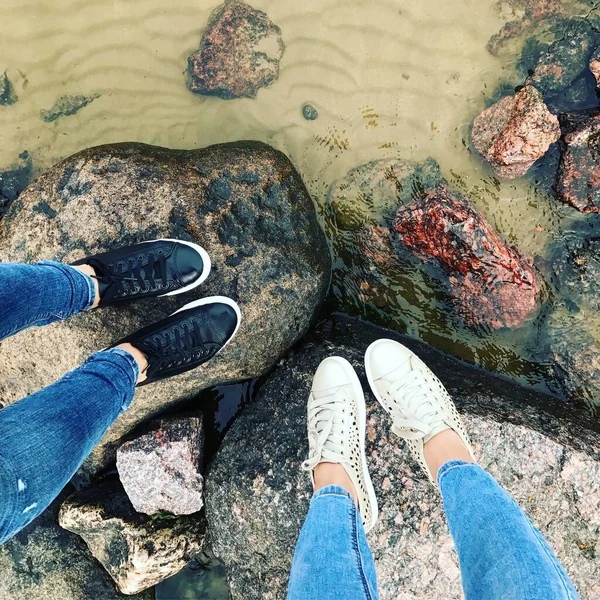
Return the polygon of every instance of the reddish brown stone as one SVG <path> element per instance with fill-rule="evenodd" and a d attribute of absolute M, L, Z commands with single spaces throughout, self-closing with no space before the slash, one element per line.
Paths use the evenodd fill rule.
<path fill-rule="evenodd" d="M 563 134 L 561 141 L 561 149 L 562 153 L 557 180 L 557 195 L 560 200 L 569 204 L 582 213 L 600 212 L 600 109 L 595 108 L 561 114 L 561 123 Z"/>
<path fill-rule="evenodd" d="M 506 97 L 484 111 L 475 119 L 472 132 L 473 143 L 478 152 L 486 159 L 497 174 L 506 178 L 514 178 L 525 174 L 538 158 L 544 155 L 551 144 L 560 138 L 560 128 L 557 117 L 549 112 L 539 92 L 532 86 L 525 86 L 513 96 Z"/>
<path fill-rule="evenodd" d="M 279 74 L 279 64 L 284 48 L 280 28 L 273 24 L 265 13 L 239 1 L 231 1 L 223 4 L 213 11 L 201 42 L 200 49 L 188 57 L 189 84 L 191 91 L 206 95 L 215 95 L 225 99 L 244 97 L 255 97 L 259 88 L 267 86 L 277 79 Z"/>
<path fill-rule="evenodd" d="M 596 85 L 600 88 L 600 47 L 595 50 L 590 59 L 589 63 L 589 67 L 596 81 Z"/>
<path fill-rule="evenodd" d="M 435 262 L 448 274 L 452 296 L 460 312 L 469 324 L 488 326 L 496 328 L 521 326 L 536 310 L 538 288 L 532 268 L 500 239 L 483 216 L 472 207 L 466 198 L 444 186 L 440 186 L 430 191 L 423 197 L 410 204 L 398 209 L 394 224 L 400 242 L 421 259 Z"/>

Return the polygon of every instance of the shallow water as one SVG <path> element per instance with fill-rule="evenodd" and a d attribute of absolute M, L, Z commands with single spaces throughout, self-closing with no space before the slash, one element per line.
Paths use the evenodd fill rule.
<path fill-rule="evenodd" d="M 300 3 L 287 0 L 255 0 L 250 4 L 265 11 L 282 32 L 286 47 L 278 80 L 271 87 L 260 90 L 256 99 L 224 100 L 193 95 L 185 85 L 186 58 L 198 45 L 207 20 L 217 1 L 99 0 L 3 0 L 0 6 L 0 69 L 7 69 L 20 100 L 13 106 L 0 108 L 0 167 L 9 165 L 23 149 L 30 151 L 38 171 L 77 151 L 93 145 L 130 140 L 177 148 L 193 148 L 215 143 L 249 138 L 265 141 L 288 153 L 302 175 L 319 209 L 325 205 L 328 187 L 354 166 L 379 158 L 437 159 L 447 180 L 473 200 L 499 232 L 526 257 L 551 259 L 555 243 L 570 231 L 572 212 L 538 190 L 528 178 L 501 183 L 471 150 L 467 135 L 473 119 L 492 98 L 500 82 L 512 87 L 522 82 L 514 67 L 519 46 L 495 58 L 486 49 L 487 41 L 515 12 L 509 3 L 499 4 L 491 0 L 458 0 L 453 2 L 394 0 L 306 0 Z M 498 332 L 472 331 L 451 323 L 420 272 L 408 271 L 387 311 L 364 310 L 348 295 L 338 308 L 394 326 L 457 355 L 543 389 L 553 389 L 538 332 L 539 318 L 519 330 Z M 47 124 L 39 115 L 64 95 L 100 96 L 77 113 Z M 305 120 L 301 108 L 308 102 L 318 110 L 317 120 Z"/>

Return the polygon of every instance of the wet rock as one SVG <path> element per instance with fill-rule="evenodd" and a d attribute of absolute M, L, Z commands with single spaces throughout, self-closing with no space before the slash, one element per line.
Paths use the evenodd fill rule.
<path fill-rule="evenodd" d="M 0 75 L 0 106 L 7 106 L 15 104 L 18 100 L 18 97 L 14 89 L 14 87 L 8 76 L 6 72 Z"/>
<path fill-rule="evenodd" d="M 108 481 L 73 495 L 64 502 L 59 512 L 59 522 L 62 527 L 81 536 L 94 556 L 104 567 L 123 593 L 134 594 L 149 588 L 182 569 L 194 555 L 202 550 L 205 539 L 205 524 L 199 517 L 150 517 L 136 513 L 123 489 L 118 481 Z"/>
<path fill-rule="evenodd" d="M 589 61 L 589 68 L 593 75 L 596 82 L 597 87 L 600 87 L 600 47 L 598 47 L 593 53 Z"/>
<path fill-rule="evenodd" d="M 66 498 L 64 493 L 40 517 L 10 540 L 0 546 L 0 599 L 5 600 L 121 600 L 127 599 L 140 600 L 153 600 L 154 596 L 150 590 L 133 596 L 126 596 L 117 591 L 111 578 L 92 555 L 86 545 L 80 537 L 63 529 L 58 524 L 57 519 L 60 503 Z"/>
<path fill-rule="evenodd" d="M 552 261 L 552 268 L 557 288 L 564 299 L 570 306 L 579 308 L 590 307 L 596 311 L 600 311 L 600 238 L 585 238 L 578 236 L 569 236 Z"/>
<path fill-rule="evenodd" d="M 302 111 L 303 115 L 306 120 L 316 120 L 318 117 L 318 112 L 316 108 L 310 104 L 305 104 L 302 109 Z"/>
<path fill-rule="evenodd" d="M 89 96 L 80 95 L 72 96 L 63 96 L 49 109 L 40 111 L 41 119 L 45 122 L 53 122 L 64 116 L 70 116 L 75 114 L 83 108 L 101 96 L 97 93 Z"/>
<path fill-rule="evenodd" d="M 595 410 L 600 401 L 600 322 L 595 314 L 591 314 L 589 310 L 569 310 L 563 307 L 558 307 L 550 316 L 548 322 L 548 342 L 554 365 L 555 375 L 562 393 L 568 400 L 586 404 L 590 410 Z"/>
<path fill-rule="evenodd" d="M 133 405 L 118 419 L 84 465 L 80 477 L 95 473 L 113 461 L 121 439 L 141 422 L 203 390 L 219 384 L 250 379 L 266 374 L 305 333 L 325 296 L 330 281 L 331 259 L 325 236 L 319 226 L 312 201 L 300 177 L 285 155 L 260 142 L 240 142 L 191 151 L 178 151 L 131 143 L 95 147 L 70 157 L 36 179 L 6 213 L 0 232 L 0 261 L 30 261 L 53 259 L 67 263 L 114 246 L 162 237 L 192 240 L 208 250 L 214 269 L 202 288 L 183 296 L 162 298 L 160 302 L 140 302 L 93 311 L 42 329 L 32 328 L 2 342 L 0 349 L 0 401 L 7 405 L 49 384 L 84 361 L 87 356 L 131 332 L 167 316 L 190 300 L 213 295 L 230 296 L 241 305 L 242 323 L 234 341 L 206 365 L 177 377 L 137 389 Z"/>
<path fill-rule="evenodd" d="M 117 452 L 117 468 L 121 482 L 136 511 L 152 515 L 162 511 L 177 515 L 187 515 L 200 511 L 203 506 L 203 484 L 202 467 L 204 434 L 202 426 L 202 418 L 191 416 L 160 420 L 149 432 L 123 444 Z"/>
<path fill-rule="evenodd" d="M 529 85 L 524 87 L 513 96 L 504 98 L 483 112 L 475 119 L 471 135 L 475 147 L 499 176 L 507 178 L 514 178 L 525 174 L 538 158 L 544 155 L 550 145 L 560 138 L 560 129 L 557 117 L 549 112 L 538 90 Z"/>
<path fill-rule="evenodd" d="M 533 85 L 541 92 L 545 99 L 554 95 L 561 90 L 568 88 L 575 80 L 587 70 L 591 55 L 598 42 L 596 34 L 588 22 L 584 20 L 573 20 L 566 29 L 564 35 L 549 46 L 548 50 L 542 53 L 533 73 L 528 79 L 526 83 Z"/>
<path fill-rule="evenodd" d="M 245 97 L 255 98 L 260 88 L 271 85 L 279 76 L 279 63 L 284 50 L 280 28 L 273 24 L 265 13 L 237 0 L 226 2 L 212 12 L 200 45 L 200 49 L 188 57 L 189 86 L 191 91 L 206 95 L 215 95 L 225 99 Z"/>
<path fill-rule="evenodd" d="M 207 476 L 207 515 L 215 552 L 226 563 L 233 599 L 284 599 L 293 552 L 312 495 L 309 477 L 299 468 L 306 455 L 306 403 L 314 370 L 325 356 L 342 355 L 356 368 L 365 390 L 369 389 L 364 372 L 364 349 L 376 337 L 398 337 L 390 331 L 336 319 L 323 339 L 309 343 L 270 377 L 253 403 L 245 408 L 226 435 Z M 600 435 L 568 424 L 562 416 L 549 414 L 550 409 L 562 410 L 564 402 L 521 388 L 440 354 L 425 345 L 401 338 L 433 368 L 467 415 L 466 424 L 481 464 L 508 489 L 550 542 L 586 600 L 595 600 L 600 593 L 600 561 L 581 549 L 587 540 L 594 544 L 600 528 Z M 439 493 L 429 484 L 400 439 L 391 432 L 388 416 L 367 390 L 367 462 L 379 501 L 380 519 L 367 539 L 375 557 L 381 600 L 435 598 L 457 600 L 462 597 L 457 559 L 446 523 Z"/>
<path fill-rule="evenodd" d="M 511 42 L 525 34 L 530 35 L 534 32 L 541 33 L 546 29 L 555 28 L 567 11 L 564 3 L 560 0 L 509 0 L 496 3 L 496 7 L 503 17 L 508 20 L 498 33 L 493 35 L 488 42 L 487 46 L 490 53 L 496 56 L 506 48 Z"/>
<path fill-rule="evenodd" d="M 485 325 L 495 328 L 520 326 L 537 311 L 538 286 L 532 268 L 500 239 L 483 216 L 472 207 L 466 198 L 446 187 L 439 187 L 432 190 L 422 198 L 397 210 L 394 226 L 401 243 L 422 260 L 437 262 L 448 274 L 452 295 L 460 312 L 470 324 L 481 326 Z"/>
<path fill-rule="evenodd" d="M 439 166 L 433 159 L 429 158 L 421 163 L 391 159 L 372 161 L 354 168 L 347 173 L 346 177 L 332 184 L 329 194 L 329 207 L 332 212 L 332 218 L 339 229 L 346 230 L 357 230 L 370 222 L 379 225 L 378 216 L 371 214 L 370 207 L 377 207 L 379 213 L 391 216 L 399 204 L 410 202 L 415 195 L 443 182 Z"/>
<path fill-rule="evenodd" d="M 561 114 L 560 119 L 562 132 L 561 143 L 561 159 L 557 176 L 556 194 L 560 200 L 571 205 L 579 211 L 585 213 L 600 211 L 600 109 L 590 109 Z"/>
<path fill-rule="evenodd" d="M 19 156 L 16 162 L 8 168 L 0 171 L 0 220 L 8 209 L 11 203 L 15 201 L 19 195 L 26 187 L 29 183 L 33 174 L 33 165 L 31 157 L 27 151 L 23 151 Z"/>

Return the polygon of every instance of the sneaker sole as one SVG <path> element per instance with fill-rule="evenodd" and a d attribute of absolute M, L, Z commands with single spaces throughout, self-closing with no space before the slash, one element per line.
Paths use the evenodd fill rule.
<path fill-rule="evenodd" d="M 199 279 L 193 283 L 181 289 L 166 293 L 157 297 L 161 297 L 172 296 L 188 292 L 201 285 L 207 278 L 210 273 L 212 264 L 209 256 L 205 249 L 195 243 L 177 239 L 165 238 L 160 238 L 155 240 L 151 240 L 143 243 L 163 242 L 174 242 L 182 244 L 192 248 L 200 254 L 203 262 L 203 270 Z"/>
<path fill-rule="evenodd" d="M 373 516 L 373 522 L 370 524 L 364 524 L 365 533 L 368 533 L 375 525 L 378 519 L 378 504 L 374 488 L 371 479 L 366 460 L 365 444 L 366 422 L 366 409 L 363 389 L 355 370 L 349 362 L 342 357 L 334 356 L 328 359 L 335 359 L 343 368 L 346 373 L 355 393 L 357 400 L 359 419 L 359 434 L 361 458 L 365 482 Z"/>
<path fill-rule="evenodd" d="M 242 320 L 241 311 L 237 303 L 230 298 L 222 296 L 213 296 L 193 301 L 187 304 L 170 315 L 171 316 L 183 311 L 208 304 L 217 304 L 215 303 L 225 304 L 233 308 L 237 316 L 237 324 L 235 330 L 227 341 L 219 351 L 215 355 L 221 352 L 235 337 L 239 329 Z"/>

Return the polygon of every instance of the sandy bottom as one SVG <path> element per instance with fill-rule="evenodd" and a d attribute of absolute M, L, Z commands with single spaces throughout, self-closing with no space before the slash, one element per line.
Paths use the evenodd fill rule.
<path fill-rule="evenodd" d="M 97 0 L 3 0 L 0 6 L 0 70 L 7 69 L 20 99 L 16 105 L 0 108 L 0 167 L 9 165 L 22 150 L 29 150 L 39 171 L 82 148 L 110 142 L 136 141 L 176 148 L 192 148 L 241 139 L 260 139 L 286 152 L 297 165 L 318 207 L 323 206 L 329 186 L 354 166 L 377 158 L 436 158 L 449 181 L 467 193 L 498 230 L 527 257 L 545 256 L 554 239 L 569 228 L 568 211 L 537 191 L 526 180 L 501 184 L 468 147 L 469 125 L 501 82 L 520 83 L 514 72 L 515 53 L 494 57 L 486 49 L 487 40 L 507 21 L 507 9 L 491 0 L 418 0 L 303 0 L 252 0 L 251 5 L 265 11 L 282 30 L 286 46 L 278 81 L 255 98 L 227 101 L 194 95 L 185 87 L 186 58 L 198 45 L 209 15 L 219 1 Z M 494 335 L 458 331 L 461 347 L 476 349 L 458 354 L 532 384 L 545 388 L 543 378 L 530 366 L 536 323 L 529 328 Z M 50 108 L 62 94 L 101 96 L 77 114 L 47 124 L 40 119 L 40 110 Z M 452 351 L 452 335 L 436 336 L 436 323 L 417 315 L 398 327 Z M 317 121 L 304 120 L 301 109 L 308 102 L 320 112 Z"/>

